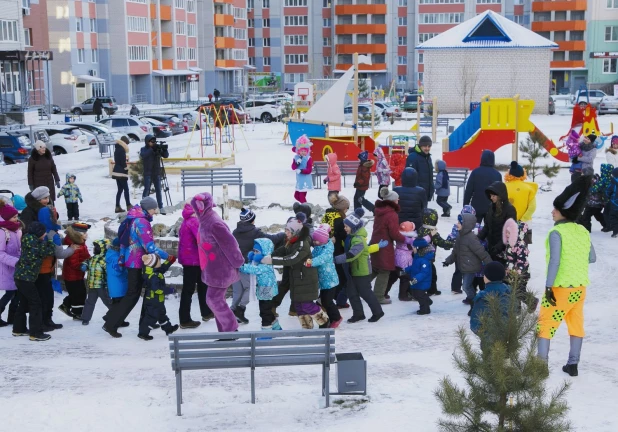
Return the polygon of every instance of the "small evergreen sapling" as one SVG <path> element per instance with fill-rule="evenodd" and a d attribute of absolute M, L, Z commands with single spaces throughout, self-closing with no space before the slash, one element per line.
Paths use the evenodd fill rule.
<path fill-rule="evenodd" d="M 491 432 L 495 431 L 556 432 L 570 431 L 571 427 L 566 417 L 568 406 L 564 398 L 569 386 L 566 382 L 555 392 L 548 396 L 545 384 L 548 374 L 547 364 L 536 356 L 537 337 L 536 333 L 537 315 L 521 308 L 516 289 L 512 289 L 506 314 L 504 305 L 496 296 L 488 296 L 488 311 L 482 315 L 479 336 L 481 340 L 481 349 L 476 348 L 463 327 L 458 330 L 459 348 L 454 357 L 455 366 L 464 376 L 466 384 L 463 388 L 458 386 L 448 376 L 443 379 L 434 394 L 441 403 L 446 418 L 438 420 L 439 430 L 449 432 Z"/>
<path fill-rule="evenodd" d="M 546 139 L 544 135 L 536 133 L 530 133 L 530 137 L 526 138 L 525 142 L 520 143 L 519 148 L 525 159 L 527 159 L 529 163 L 525 167 L 529 176 L 533 182 L 535 181 L 537 176 L 544 175 L 549 179 L 557 176 L 560 171 L 561 166 L 555 162 L 551 165 L 540 165 L 541 162 L 550 156 L 543 146 Z"/>

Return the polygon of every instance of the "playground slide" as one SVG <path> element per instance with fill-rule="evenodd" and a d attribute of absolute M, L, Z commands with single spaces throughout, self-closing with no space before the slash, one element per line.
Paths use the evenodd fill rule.
<path fill-rule="evenodd" d="M 466 146 L 455 151 L 451 151 L 443 153 L 443 159 L 449 167 L 465 167 L 473 169 L 479 166 L 481 154 L 483 150 L 490 150 L 495 151 L 505 145 L 512 144 L 515 140 L 515 130 L 481 130 Z"/>
<path fill-rule="evenodd" d="M 547 152 L 553 157 L 558 160 L 562 162 L 570 162 L 569 158 L 568 153 L 560 151 L 555 145 L 553 141 L 549 138 L 534 124 L 534 129 L 530 133 L 531 138 L 536 141 L 541 143 Z"/>
<path fill-rule="evenodd" d="M 462 149 L 468 140 L 476 134 L 481 127 L 481 110 L 480 108 L 473 111 L 468 118 L 465 119 L 459 126 L 449 137 L 449 151 L 451 152 Z"/>

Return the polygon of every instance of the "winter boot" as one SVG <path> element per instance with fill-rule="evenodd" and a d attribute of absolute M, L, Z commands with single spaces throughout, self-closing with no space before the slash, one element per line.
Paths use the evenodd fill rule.
<path fill-rule="evenodd" d="M 400 283 L 399 286 L 399 292 L 398 297 L 399 301 L 411 301 L 412 299 L 410 296 L 408 292 L 408 288 L 405 283 Z"/>
<path fill-rule="evenodd" d="M 34 335 L 30 335 L 29 339 L 31 340 L 29 341 L 46 341 L 52 338 L 51 337 L 51 336 L 42 332 L 40 332 Z"/>
<path fill-rule="evenodd" d="M 131 204 L 127 204 L 127 211 L 130 211 L 133 207 L 133 205 Z"/>
<path fill-rule="evenodd" d="M 421 306 L 419 310 L 417 311 L 417 315 L 426 315 L 431 313 L 430 308 L 429 306 Z"/>
<path fill-rule="evenodd" d="M 180 328 L 183 329 L 191 329 L 199 327 L 201 324 L 200 322 L 196 321 L 188 321 L 190 322 L 182 323 L 180 324 Z"/>
<path fill-rule="evenodd" d="M 313 315 L 311 315 L 311 318 L 318 324 L 319 328 L 328 328 L 329 321 L 328 316 L 323 310 L 319 310 L 321 311 Z"/>
<path fill-rule="evenodd" d="M 120 338 L 123 336 L 115 330 L 108 330 L 105 325 L 101 327 L 103 328 L 102 329 L 114 338 Z"/>
<path fill-rule="evenodd" d="M 249 320 L 245 317 L 245 312 L 246 308 L 241 306 L 237 306 L 234 310 L 233 312 L 236 317 L 237 322 L 240 324 L 249 324 Z"/>
<path fill-rule="evenodd" d="M 86 326 L 89 325 L 89 321 L 87 320 L 82 320 L 82 325 Z"/>
<path fill-rule="evenodd" d="M 375 314 L 371 316 L 368 320 L 368 322 L 376 322 L 380 320 L 384 315 L 384 312 L 380 312 L 379 314 Z"/>
<path fill-rule="evenodd" d="M 578 365 L 576 364 L 567 364 L 562 367 L 563 372 L 567 373 L 568 374 L 572 377 L 578 376 Z"/>
<path fill-rule="evenodd" d="M 74 314 L 71 312 L 70 307 L 66 306 L 63 302 L 58 308 L 59 310 L 68 316 L 72 318 L 74 318 Z"/>
<path fill-rule="evenodd" d="M 169 335 L 173 333 L 178 330 L 179 326 L 178 324 L 174 325 L 171 325 L 168 321 L 168 323 L 160 328 L 164 331 L 165 331 L 166 335 Z"/>
<path fill-rule="evenodd" d="M 366 319 L 364 315 L 356 316 L 353 315 L 350 319 L 347 320 L 348 323 L 354 323 L 362 321 Z"/>
<path fill-rule="evenodd" d="M 12 334 L 14 337 L 29 336 L 29 333 L 27 329 L 23 332 L 13 330 L 12 333 Z"/>
<path fill-rule="evenodd" d="M 214 314 L 212 313 L 206 316 L 202 316 L 202 321 L 207 322 L 212 319 L 214 319 Z"/>
<path fill-rule="evenodd" d="M 313 329 L 314 326 L 312 316 L 308 315 L 298 315 L 298 318 L 300 322 L 303 329 Z"/>
<path fill-rule="evenodd" d="M 130 325 L 130 323 L 125 321 L 123 321 L 120 325 L 119 327 L 122 328 L 129 327 Z"/>
<path fill-rule="evenodd" d="M 126 211 L 120 206 L 116 206 L 115 209 L 115 213 L 122 213 Z"/>
<path fill-rule="evenodd" d="M 274 320 L 276 321 L 270 326 L 271 330 L 276 331 L 278 331 L 283 330 L 278 320 Z"/>
<path fill-rule="evenodd" d="M 331 322 L 330 327 L 331 328 L 335 329 L 339 327 L 339 326 L 343 320 L 343 318 L 340 318 L 339 320 Z"/>
<path fill-rule="evenodd" d="M 153 336 L 152 336 L 145 334 L 138 334 L 138 338 L 142 339 L 143 340 L 148 341 L 153 340 Z"/>
<path fill-rule="evenodd" d="M 4 321 L 0 318 L 0 328 L 3 327 L 9 326 L 8 325 L 8 323 Z"/>
<path fill-rule="evenodd" d="M 63 327 L 63 325 L 61 324 L 57 324 L 52 320 L 51 319 L 48 321 L 43 323 L 47 326 L 56 329 L 62 329 Z"/>

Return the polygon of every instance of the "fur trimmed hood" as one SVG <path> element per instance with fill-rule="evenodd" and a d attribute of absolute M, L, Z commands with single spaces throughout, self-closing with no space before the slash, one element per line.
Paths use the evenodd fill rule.
<path fill-rule="evenodd" d="M 64 240 L 64 243 L 69 245 L 71 244 L 75 244 L 82 245 L 86 242 L 85 236 L 80 233 L 73 228 L 72 226 L 68 226 L 65 231 L 66 236 Z"/>
<path fill-rule="evenodd" d="M 368 160 L 364 162 L 363 161 L 362 166 L 369 168 L 371 168 L 374 164 L 375 162 L 372 160 Z"/>
<path fill-rule="evenodd" d="M 503 243 L 506 244 L 508 243 L 511 247 L 514 247 L 517 241 L 519 233 L 519 227 L 516 221 L 509 217 L 504 223 L 502 235 Z"/>
<path fill-rule="evenodd" d="M 399 204 L 395 203 L 394 201 L 386 200 L 377 200 L 375 204 L 375 208 L 378 209 L 383 209 L 389 207 L 393 209 L 396 213 L 399 213 L 400 209 L 400 208 Z"/>
<path fill-rule="evenodd" d="M 115 144 L 123 148 L 127 154 L 129 153 L 129 149 L 128 145 L 121 140 L 117 140 L 116 139 Z"/>
<path fill-rule="evenodd" d="M 34 148 L 31 152 L 31 158 L 35 161 L 37 161 L 41 159 L 41 158 L 52 159 L 52 155 L 48 148 L 43 155 L 39 154 L 37 150 L 35 149 Z"/>

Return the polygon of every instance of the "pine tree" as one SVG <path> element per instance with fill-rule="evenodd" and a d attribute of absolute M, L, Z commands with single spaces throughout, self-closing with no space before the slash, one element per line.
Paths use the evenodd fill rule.
<path fill-rule="evenodd" d="M 448 377 L 444 377 L 435 393 L 447 418 L 438 420 L 439 430 L 449 432 L 491 432 L 495 431 L 544 432 L 571 431 L 570 423 L 565 419 L 568 407 L 564 398 L 569 386 L 566 382 L 555 392 L 548 396 L 545 384 L 548 374 L 547 364 L 536 356 L 537 332 L 537 315 L 521 308 L 516 289 L 512 289 L 507 306 L 496 296 L 488 296 L 488 311 L 481 316 L 481 328 L 479 332 L 482 348 L 476 349 L 463 326 L 458 330 L 459 348 L 454 357 L 456 368 L 464 375 L 466 386 L 462 389 Z"/>
<path fill-rule="evenodd" d="M 365 98 L 369 96 L 370 92 L 369 84 L 368 83 L 366 79 L 359 79 L 358 84 L 358 97 L 361 98 Z"/>
<path fill-rule="evenodd" d="M 129 166 L 129 175 L 134 188 L 135 189 L 142 188 L 144 185 L 144 179 L 143 172 L 144 170 L 143 161 L 141 157 L 134 163 Z"/>
<path fill-rule="evenodd" d="M 543 145 L 547 138 L 544 135 L 531 133 L 530 136 L 526 138 L 525 142 L 520 143 L 519 149 L 522 153 L 529 163 L 525 167 L 532 181 L 535 181 L 537 176 L 544 175 L 549 179 L 557 176 L 560 171 L 561 166 L 555 162 L 551 165 L 540 165 L 539 163 L 543 160 L 549 158 L 549 154 L 545 149 Z"/>

